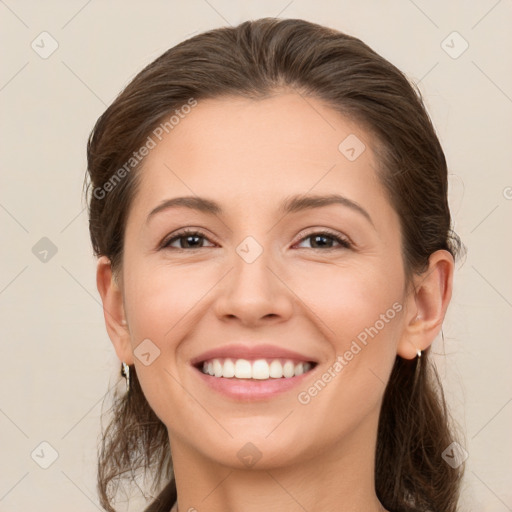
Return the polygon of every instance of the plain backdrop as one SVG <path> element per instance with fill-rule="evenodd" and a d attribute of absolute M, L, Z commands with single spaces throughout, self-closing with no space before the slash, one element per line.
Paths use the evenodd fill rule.
<path fill-rule="evenodd" d="M 119 364 L 105 329 L 100 299 L 95 284 L 95 263 L 88 234 L 87 213 L 82 195 L 86 141 L 94 122 L 126 84 L 144 66 L 176 43 L 204 30 L 266 16 L 309 19 L 359 37 L 418 83 L 443 145 L 449 165 L 450 199 L 456 230 L 469 250 L 466 259 L 457 264 L 453 297 L 444 326 L 444 343 L 438 338 L 433 346 L 450 405 L 465 434 L 464 449 L 469 454 L 460 511 L 477 512 L 504 512 L 512 510 L 512 444 L 510 435 L 512 419 L 511 344 L 512 282 L 511 276 L 512 148 L 512 4 L 511 0 L 447 1 L 406 0 L 262 1 L 198 0 L 186 1 L 0 1 L 2 64 L 0 72 L 1 137 L 0 208 L 1 237 L 0 298 L 1 329 L 0 444 L 0 512 L 71 510 L 85 512 L 100 510 L 96 493 L 96 455 L 103 398 L 111 386 L 120 385 Z M 129 510 L 141 510 L 145 501 L 133 498 Z"/>

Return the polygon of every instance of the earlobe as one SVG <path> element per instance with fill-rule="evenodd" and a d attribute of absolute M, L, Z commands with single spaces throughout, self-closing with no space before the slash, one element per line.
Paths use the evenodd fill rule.
<path fill-rule="evenodd" d="M 96 278 L 97 288 L 102 300 L 106 328 L 109 336 L 113 344 L 117 355 L 119 359 L 129 365 L 133 364 L 133 355 L 131 346 L 130 335 L 125 316 L 122 292 L 113 275 L 110 260 L 105 256 L 101 256 L 98 260 Z"/>
<path fill-rule="evenodd" d="M 452 295 L 454 260 L 452 254 L 445 250 L 438 250 L 430 256 L 428 269 L 422 274 L 415 277 L 412 301 L 414 305 L 410 312 L 410 318 L 406 319 L 406 324 L 399 343 L 397 351 L 398 355 L 405 359 L 412 359 L 418 356 L 418 351 L 424 351 L 431 345 L 440 331 Z"/>

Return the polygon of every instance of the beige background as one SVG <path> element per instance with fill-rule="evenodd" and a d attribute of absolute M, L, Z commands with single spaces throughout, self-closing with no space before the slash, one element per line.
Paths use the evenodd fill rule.
<path fill-rule="evenodd" d="M 187 37 L 210 28 L 264 16 L 297 17 L 325 24 L 358 36 L 418 82 L 445 149 L 450 169 L 450 198 L 456 229 L 469 249 L 466 260 L 457 265 L 455 292 L 444 327 L 445 343 L 436 340 L 439 363 L 453 411 L 466 433 L 464 448 L 469 453 L 461 512 L 503 512 L 512 510 L 512 451 L 510 431 L 512 420 L 511 343 L 512 283 L 510 266 L 512 194 L 512 59 L 512 1 L 487 0 L 455 2 L 417 0 L 253 1 L 203 0 L 181 1 L 4 1 L 0 2 L 2 62 L 0 84 L 2 170 L 0 174 L 1 265 L 0 270 L 1 356 L 0 414 L 0 511 L 18 512 L 30 510 L 87 512 L 100 510 L 95 489 L 96 449 L 102 400 L 106 392 L 119 379 L 118 362 L 107 335 L 95 283 L 95 264 L 88 236 L 86 211 L 82 196 L 86 139 L 96 119 L 136 72 L 167 49 Z M 32 251 L 41 238 L 48 237 L 58 251 L 43 263 Z M 47 59 L 39 55 L 50 50 L 53 38 L 59 46 Z M 141 510 L 143 501 L 133 501 L 129 510 Z M 39 465 L 52 462 L 52 449 L 59 456 L 46 470 Z M 466 43 L 470 46 L 455 59 Z M 52 36 L 38 36 L 45 30 Z"/>

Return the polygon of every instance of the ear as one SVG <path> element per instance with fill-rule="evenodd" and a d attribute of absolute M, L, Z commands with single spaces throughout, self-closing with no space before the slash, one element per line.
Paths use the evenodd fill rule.
<path fill-rule="evenodd" d="M 117 355 L 119 359 L 129 365 L 133 365 L 133 354 L 131 346 L 129 329 L 127 324 L 124 310 L 123 297 L 122 292 L 112 272 L 111 263 L 109 259 L 105 256 L 101 256 L 98 260 L 96 278 L 97 288 L 101 297 L 103 305 L 103 309 L 107 332 L 114 346 Z"/>
<path fill-rule="evenodd" d="M 414 285 L 409 297 L 406 310 L 406 324 L 397 348 L 397 354 L 405 359 L 415 359 L 418 350 L 424 351 L 432 344 L 441 329 L 443 320 L 452 295 L 454 263 L 452 254 L 445 250 L 438 250 L 430 256 L 428 269 L 420 275 L 414 275 Z"/>

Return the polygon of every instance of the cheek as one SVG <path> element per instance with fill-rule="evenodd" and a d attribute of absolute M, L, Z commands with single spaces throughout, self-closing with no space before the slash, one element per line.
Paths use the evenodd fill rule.
<path fill-rule="evenodd" d="M 403 282 L 398 261 L 387 261 L 378 257 L 355 258 L 335 264 L 304 261 L 281 270 L 281 277 L 290 289 L 283 287 L 281 293 L 288 294 L 290 301 L 296 302 L 298 312 L 302 311 L 324 336 L 336 353 L 344 352 L 352 340 L 359 336 L 364 338 L 364 333 L 378 322 L 377 329 L 382 324 L 381 315 L 387 320 L 394 314 L 393 304 L 400 300 Z M 193 326 L 199 320 L 196 316 L 215 294 L 215 285 L 225 272 L 224 268 L 204 263 L 185 265 L 170 264 L 164 261 L 151 266 L 145 261 L 134 259 L 132 264 L 126 266 L 126 307 L 132 335 L 134 350 L 142 340 L 149 338 L 162 350 L 168 353 Z M 387 322 L 381 334 L 390 334 L 399 322 Z"/>
<path fill-rule="evenodd" d="M 150 268 L 141 262 L 138 267 L 134 266 L 126 271 L 130 277 L 126 283 L 126 306 L 132 334 L 132 343 L 136 346 L 140 339 L 153 337 L 156 343 L 169 342 L 176 337 L 175 333 L 181 331 L 188 324 L 190 314 L 199 303 L 213 283 L 212 276 L 193 268 L 159 265 Z"/>
<path fill-rule="evenodd" d="M 181 341 L 187 337 L 199 320 L 195 315 L 201 300 L 212 285 L 204 274 L 198 275 L 197 269 L 193 272 L 183 267 L 172 267 L 164 265 L 150 265 L 146 262 L 133 260 L 126 267 L 125 293 L 126 305 L 126 313 L 129 320 L 131 340 L 137 376 L 147 401 L 152 409 L 164 424 L 169 425 L 178 403 L 183 410 L 187 407 L 186 397 L 178 383 L 180 378 L 176 368 L 176 351 Z M 149 352 L 149 365 L 145 360 L 143 354 Z"/>
<path fill-rule="evenodd" d="M 345 267 L 326 265 L 309 268 L 307 272 L 297 272 L 290 286 L 311 313 L 312 319 L 331 343 L 337 354 L 347 350 L 350 342 L 358 337 L 364 341 L 365 334 L 369 336 L 367 331 L 376 326 L 382 338 L 395 338 L 399 327 L 398 318 L 401 308 L 403 282 L 399 271 L 394 273 L 388 265 L 387 271 L 376 264 L 358 264 Z"/>
<path fill-rule="evenodd" d="M 305 324 L 312 333 L 312 339 L 324 344 L 325 353 L 331 353 L 333 365 L 338 355 L 344 357 L 343 368 L 325 385 L 297 390 L 293 403 L 296 412 L 285 433 L 275 436 L 276 450 L 281 446 L 301 446 L 304 438 L 315 439 L 309 443 L 312 451 L 339 438 L 341 433 L 355 431 L 364 418 L 375 412 L 395 357 L 394 343 L 400 328 L 400 312 L 392 305 L 399 302 L 403 285 L 399 267 L 381 259 L 368 257 L 338 265 L 308 261 L 294 264 L 280 271 L 279 276 L 287 286 L 280 286 L 279 290 L 295 304 L 294 315 L 287 320 L 292 328 Z M 210 420 L 205 415 L 204 424 L 196 420 L 204 414 L 182 389 L 170 373 L 179 378 L 173 371 L 177 347 L 202 323 L 215 322 L 215 317 L 204 315 L 215 298 L 215 285 L 226 272 L 226 268 L 203 265 L 171 265 L 167 262 L 151 266 L 141 260 L 138 265 L 126 266 L 126 303 L 134 349 L 144 339 L 149 338 L 158 346 L 161 353 L 152 366 L 145 366 L 136 360 L 136 370 L 145 395 L 151 407 L 164 424 L 177 426 L 180 435 L 190 436 L 188 425 L 197 425 L 205 440 L 192 439 L 207 451 L 218 442 L 216 436 L 223 435 L 215 426 L 205 430 Z M 250 432 L 255 435 L 270 428 L 252 420 L 245 425 L 241 419 L 231 419 L 228 411 L 221 422 L 235 432 Z M 269 425 L 276 425 L 276 419 L 269 414 L 268 420 Z M 265 438 L 258 441 L 265 447 L 270 441 Z M 379 316 L 386 315 L 387 323 Z M 321 418 L 331 418 L 327 423 Z"/>
<path fill-rule="evenodd" d="M 396 347 L 402 327 L 402 280 L 390 280 L 388 274 L 366 266 L 364 270 L 352 268 L 348 271 L 330 272 L 328 278 L 311 275 L 307 285 L 300 292 L 301 298 L 319 318 L 315 323 L 322 332 L 325 344 L 332 356 L 323 372 L 309 387 L 300 389 L 297 395 L 300 411 L 305 416 L 304 425 L 311 424 L 310 418 L 330 418 L 334 421 L 329 427 L 312 424 L 311 429 L 322 428 L 325 439 L 335 440 L 342 430 L 346 435 L 355 429 L 366 418 L 376 414 L 396 357 Z M 304 426 L 302 434 L 309 428 Z"/>

